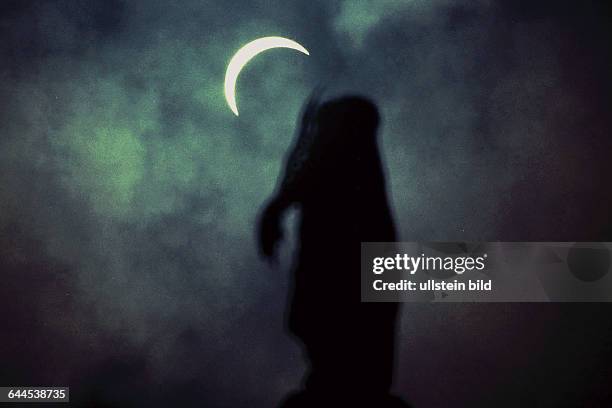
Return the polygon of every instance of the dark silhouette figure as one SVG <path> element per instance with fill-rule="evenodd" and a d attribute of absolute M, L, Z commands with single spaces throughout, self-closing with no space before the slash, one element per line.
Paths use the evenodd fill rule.
<path fill-rule="evenodd" d="M 376 138 L 379 116 L 376 106 L 365 97 L 349 96 L 327 102 L 318 107 L 314 96 L 305 108 L 297 141 L 288 159 L 285 174 L 275 194 L 266 206 L 259 224 L 260 249 L 266 257 L 274 258 L 276 245 L 282 237 L 281 221 L 284 211 L 294 204 L 300 209 L 299 240 L 293 275 L 293 295 L 289 310 L 289 330 L 303 343 L 310 366 L 303 390 L 291 396 L 284 402 L 283 407 L 353 407 L 405 407 L 405 403 L 389 394 L 392 379 L 395 329 L 398 305 L 393 303 L 360 303 L 360 242 L 395 241 L 396 235 L 385 187 L 385 178 Z"/>

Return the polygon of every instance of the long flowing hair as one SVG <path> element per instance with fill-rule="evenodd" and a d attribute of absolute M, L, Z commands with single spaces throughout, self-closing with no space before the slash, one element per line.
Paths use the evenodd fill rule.
<path fill-rule="evenodd" d="M 303 109 L 294 144 L 286 160 L 284 175 L 280 182 L 279 189 L 282 194 L 294 195 L 301 191 L 306 190 L 309 184 L 314 182 L 326 157 L 326 153 L 337 153 L 341 151 L 345 154 L 368 151 L 378 164 L 379 158 L 376 143 L 376 130 L 379 120 L 379 114 L 374 104 L 366 98 L 358 96 L 347 96 L 320 104 L 322 89 L 319 87 L 313 91 Z M 363 143 L 368 146 L 364 149 Z"/>

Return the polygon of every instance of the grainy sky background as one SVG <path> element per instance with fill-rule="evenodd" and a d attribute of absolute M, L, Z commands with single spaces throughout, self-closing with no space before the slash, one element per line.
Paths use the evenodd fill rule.
<path fill-rule="evenodd" d="M 298 1 L 146 1 L 142 0 L 42 1 L 21 0 L 0 4 L 0 322 L 0 383 L 7 385 L 71 385 L 71 398 L 99 406 L 268 407 L 297 385 L 304 370 L 299 348 L 282 330 L 290 249 L 280 270 L 269 270 L 256 256 L 252 227 L 261 204 L 272 191 L 303 100 L 316 85 L 326 84 L 329 96 L 351 91 L 368 94 L 378 102 L 384 119 L 381 137 L 397 221 L 403 240 L 612 240 L 610 161 L 610 11 L 603 2 L 392 0 Z M 396 390 L 420 407 L 477 406 L 580 406 L 588 394 L 603 398 L 610 371 L 611 308 L 606 305 L 449 304 L 405 305 Z M 233 115 L 223 100 L 223 73 L 232 54 L 247 41 L 271 34 L 296 39 L 312 52 L 310 57 L 288 50 L 271 50 L 253 60 L 242 73 L 238 85 L 239 119 Z"/>

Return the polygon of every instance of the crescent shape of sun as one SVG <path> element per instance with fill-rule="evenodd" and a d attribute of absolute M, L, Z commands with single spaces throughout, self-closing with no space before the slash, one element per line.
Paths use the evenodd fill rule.
<path fill-rule="evenodd" d="M 241 71 L 248 62 L 263 51 L 275 48 L 287 48 L 297 50 L 309 56 L 309 53 L 303 46 L 296 42 L 286 38 L 274 36 L 264 37 L 251 41 L 238 50 L 230 61 L 226 71 L 224 87 L 225 97 L 229 106 L 236 116 L 239 116 L 236 100 L 236 95 L 235 90 L 238 77 Z"/>

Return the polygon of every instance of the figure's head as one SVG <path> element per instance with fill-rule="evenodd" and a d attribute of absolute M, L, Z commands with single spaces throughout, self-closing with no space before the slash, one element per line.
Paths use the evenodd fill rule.
<path fill-rule="evenodd" d="M 319 108 L 317 114 L 317 125 L 320 132 L 332 133 L 339 137 L 347 136 L 355 140 L 365 141 L 367 139 L 374 139 L 380 118 L 376 105 L 370 100 L 361 96 L 345 96 L 325 102 Z"/>

